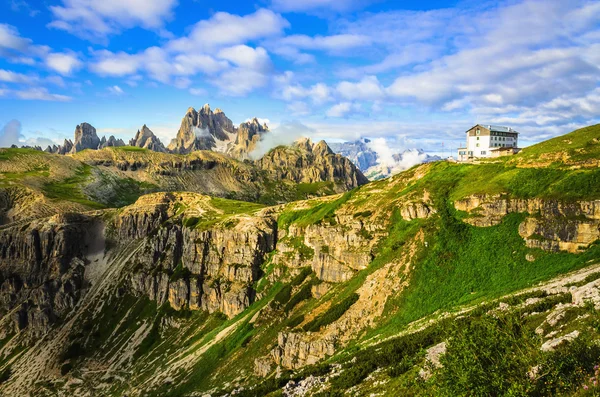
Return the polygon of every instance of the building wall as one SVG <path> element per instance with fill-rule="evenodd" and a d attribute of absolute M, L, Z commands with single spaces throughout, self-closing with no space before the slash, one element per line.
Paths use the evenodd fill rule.
<path fill-rule="evenodd" d="M 518 147 L 518 133 L 514 132 L 501 132 L 491 131 L 487 128 L 480 125 L 476 125 L 467 131 L 467 150 L 465 155 L 459 154 L 459 159 L 462 158 L 467 159 L 471 157 L 492 157 L 491 149 L 502 147 Z"/>

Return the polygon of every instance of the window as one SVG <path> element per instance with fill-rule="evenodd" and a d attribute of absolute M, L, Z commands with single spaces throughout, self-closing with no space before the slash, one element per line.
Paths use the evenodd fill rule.
<path fill-rule="evenodd" d="M 480 135 L 480 129 L 477 129 L 476 132 L 477 135 Z"/>
<path fill-rule="evenodd" d="M 486 155 L 486 151 L 481 151 L 481 155 Z"/>
<path fill-rule="evenodd" d="M 480 144 L 478 143 L 477 142 L 476 147 L 480 147 Z"/>
<path fill-rule="evenodd" d="M 481 137 L 477 137 L 476 140 L 479 140 L 480 138 Z"/>

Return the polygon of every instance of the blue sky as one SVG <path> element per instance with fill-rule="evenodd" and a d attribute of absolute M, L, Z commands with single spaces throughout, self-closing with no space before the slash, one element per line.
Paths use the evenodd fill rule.
<path fill-rule="evenodd" d="M 186 109 L 208 103 L 223 110 L 236 124 L 256 115 L 289 134 L 305 134 L 317 139 L 350 140 L 362 137 L 385 138 L 391 147 L 417 147 L 433 152 L 458 146 L 464 140 L 464 131 L 477 122 L 508 125 L 522 132 L 522 143 L 529 144 L 600 121 L 600 1 L 561 0 L 488 2 L 474 1 L 291 0 L 226 1 L 192 0 L 0 0 L 0 145 L 19 142 L 46 144 L 72 137 L 75 125 L 87 120 L 101 133 L 128 139 L 145 123 L 167 144 L 175 135 Z"/>

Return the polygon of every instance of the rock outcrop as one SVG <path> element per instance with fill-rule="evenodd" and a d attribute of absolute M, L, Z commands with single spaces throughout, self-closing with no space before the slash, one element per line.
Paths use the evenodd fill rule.
<path fill-rule="evenodd" d="M 499 195 L 474 195 L 454 202 L 456 209 L 467 212 L 469 216 L 464 221 L 473 225 L 483 227 L 497 225 L 508 213 L 526 213 L 530 215 L 519 225 L 519 233 L 525 240 L 528 247 L 537 248 L 553 251 L 563 250 L 571 252 L 577 252 L 600 238 L 600 200 L 567 202 L 547 199 L 521 199 L 511 198 Z"/>
<path fill-rule="evenodd" d="M 70 153 L 75 153 L 86 149 L 90 149 L 97 150 L 101 142 L 99 137 L 97 136 L 96 129 L 88 123 L 84 122 L 76 126 L 74 139 L 72 148 Z"/>
<path fill-rule="evenodd" d="M 15 331 L 27 330 L 33 335 L 38 337 L 46 332 L 51 324 L 69 313 L 81 297 L 84 287 L 85 256 L 103 247 L 103 238 L 97 233 L 98 223 L 96 219 L 84 215 L 72 214 L 62 214 L 30 223 L 24 226 L 18 225 L 0 230 L 0 310 L 5 314 L 10 312 Z"/>
<path fill-rule="evenodd" d="M 125 142 L 121 139 L 117 139 L 112 135 L 107 139 L 103 136 L 97 149 L 101 149 L 107 147 L 118 147 L 125 146 Z"/>
<path fill-rule="evenodd" d="M 218 150 L 225 152 L 228 144 L 233 143 L 236 132 L 232 122 L 220 109 L 216 109 L 214 113 L 211 109 L 209 104 L 205 104 L 198 112 L 193 108 L 189 108 L 182 120 L 181 125 L 176 137 L 171 142 L 167 148 L 174 153 L 186 154 L 196 150 L 209 150 L 218 149 L 217 141 L 219 141 L 221 147 L 225 145 L 225 150 Z"/>
<path fill-rule="evenodd" d="M 241 123 L 237 130 L 237 135 L 235 145 L 229 148 L 227 152 L 230 156 L 239 159 L 246 159 L 255 148 L 262 138 L 263 134 L 267 133 L 269 130 L 266 124 L 261 125 L 257 118 L 253 118 L 252 120 L 244 123 Z"/>
<path fill-rule="evenodd" d="M 361 172 L 350 160 L 338 154 L 334 154 L 324 140 L 314 145 L 309 139 L 303 138 L 290 147 L 281 146 L 273 149 L 254 163 L 277 179 L 288 179 L 300 183 L 312 183 L 326 181 L 335 182 L 335 191 L 345 191 L 367 183 L 368 179 Z"/>
<path fill-rule="evenodd" d="M 129 146 L 133 146 L 143 148 L 154 151 L 159 152 L 166 152 L 166 149 L 162 143 L 146 125 L 144 124 L 137 132 L 134 138 L 129 141 Z"/>
<path fill-rule="evenodd" d="M 144 247 L 135 258 L 138 267 L 131 278 L 132 288 L 138 293 L 142 293 L 161 304 L 168 301 L 175 310 L 186 307 L 205 310 L 211 313 L 219 311 L 231 318 L 254 302 L 255 294 L 252 286 L 259 278 L 261 265 L 266 254 L 274 250 L 277 226 L 275 219 L 269 215 L 239 217 L 228 222 L 216 224 L 207 229 L 183 226 L 181 222 L 164 223 L 174 212 L 174 208 L 182 203 L 189 205 L 190 201 L 202 201 L 205 196 L 189 194 L 163 194 L 149 195 L 123 211 L 117 221 L 119 239 L 144 238 Z M 197 206 L 196 211 L 208 211 Z"/>

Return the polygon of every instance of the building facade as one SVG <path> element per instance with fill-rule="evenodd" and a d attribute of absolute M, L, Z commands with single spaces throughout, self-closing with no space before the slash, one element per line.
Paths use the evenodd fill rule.
<path fill-rule="evenodd" d="M 515 154 L 520 150 L 518 147 L 518 132 L 509 127 L 490 125 L 484 125 L 478 124 L 466 131 L 467 142 L 466 147 L 458 148 L 458 161 L 466 161 L 478 158 L 500 157 L 499 156 Z"/>

